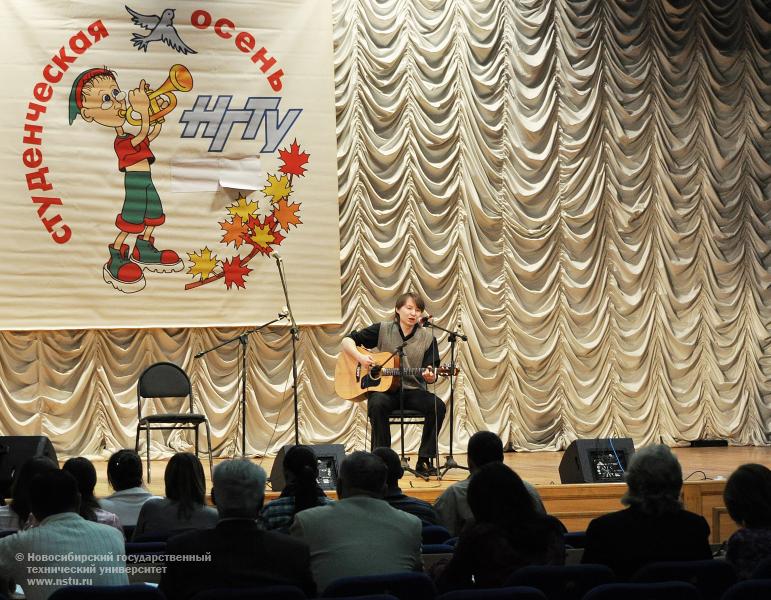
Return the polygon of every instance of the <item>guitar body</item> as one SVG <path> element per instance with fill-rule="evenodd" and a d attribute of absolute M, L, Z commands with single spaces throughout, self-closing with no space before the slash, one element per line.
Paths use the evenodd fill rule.
<path fill-rule="evenodd" d="M 338 357 L 335 372 L 335 391 L 341 398 L 356 402 L 367 399 L 365 394 L 369 392 L 387 392 L 398 388 L 398 377 L 380 374 L 376 377 L 370 375 L 371 370 L 362 366 L 345 352 L 341 352 Z M 399 368 L 399 355 L 390 356 L 389 352 L 372 353 L 364 347 L 357 347 L 358 351 L 364 354 L 370 354 L 379 368 Z"/>

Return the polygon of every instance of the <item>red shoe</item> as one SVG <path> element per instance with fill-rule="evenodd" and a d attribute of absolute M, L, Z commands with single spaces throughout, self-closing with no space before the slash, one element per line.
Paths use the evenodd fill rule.
<path fill-rule="evenodd" d="M 151 237 L 149 241 L 139 237 L 136 241 L 131 257 L 132 262 L 144 269 L 155 272 L 176 272 L 181 271 L 184 267 L 183 262 L 175 251 L 171 250 L 159 250 L 155 248 L 153 244 L 155 238 Z"/>
<path fill-rule="evenodd" d="M 103 275 L 105 282 L 111 285 L 116 289 L 125 293 L 133 293 L 143 290 L 146 284 L 142 271 L 139 267 L 128 259 L 128 245 L 122 244 L 120 252 L 111 245 L 109 247 L 110 258 L 103 268 Z"/>

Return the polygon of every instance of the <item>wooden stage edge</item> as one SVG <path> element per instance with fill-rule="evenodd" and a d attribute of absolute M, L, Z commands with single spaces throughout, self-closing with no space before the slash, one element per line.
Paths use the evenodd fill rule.
<path fill-rule="evenodd" d="M 600 515 L 622 508 L 620 500 L 626 489 L 625 484 L 560 484 L 558 468 L 564 452 L 543 451 L 539 452 L 507 452 L 503 461 L 523 478 L 536 486 L 549 513 L 559 518 L 570 531 L 583 531 L 591 520 Z M 672 448 L 682 465 L 684 481 L 683 501 L 686 508 L 704 516 L 711 528 L 711 541 L 716 544 L 724 541 L 736 528 L 724 507 L 722 496 L 726 478 L 742 463 L 761 463 L 771 468 L 771 447 L 714 447 L 710 448 Z M 432 502 L 450 485 L 465 478 L 467 471 L 452 469 L 441 481 L 434 477 L 427 482 L 408 475 L 399 482 L 405 494 Z M 152 460 L 152 481 L 146 484 L 151 493 L 164 495 L 163 475 L 167 460 Z M 102 497 L 110 494 L 106 476 L 106 461 L 95 461 L 98 477 L 97 496 Z M 269 475 L 273 464 L 273 457 L 251 459 L 263 467 Z M 207 490 L 210 485 L 207 460 L 201 454 L 207 478 Z M 467 464 L 465 454 L 455 454 L 456 461 L 463 465 Z M 268 488 L 266 501 L 279 495 Z M 410 463 L 415 465 L 416 455 L 410 455 Z M 215 459 L 215 465 L 221 460 Z"/>

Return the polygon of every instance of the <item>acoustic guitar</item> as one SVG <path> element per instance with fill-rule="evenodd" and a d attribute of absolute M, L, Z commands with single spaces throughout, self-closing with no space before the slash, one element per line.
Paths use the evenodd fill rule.
<path fill-rule="evenodd" d="M 399 364 L 399 356 L 386 352 L 372 354 L 367 348 L 357 347 L 358 351 L 364 354 L 371 354 L 376 364 L 371 367 L 364 367 L 345 352 L 341 352 L 337 360 L 335 372 L 335 391 L 341 398 L 356 402 L 366 399 L 364 394 L 375 391 L 386 392 L 398 390 L 400 373 Z M 457 366 L 452 370 L 447 364 L 431 369 L 439 376 L 457 375 L 459 371 Z M 402 373 L 406 376 L 413 376 L 420 377 L 424 368 L 403 368 Z"/>

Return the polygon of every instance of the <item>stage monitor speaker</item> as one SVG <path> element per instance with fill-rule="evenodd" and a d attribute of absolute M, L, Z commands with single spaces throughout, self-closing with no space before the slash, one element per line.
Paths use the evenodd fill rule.
<path fill-rule="evenodd" d="M 597 438 L 593 439 L 578 439 L 573 441 L 565 451 L 559 466 L 560 479 L 562 484 L 584 483 L 623 482 L 625 472 L 629 461 L 634 453 L 634 444 L 631 438 Z"/>
<path fill-rule="evenodd" d="M 58 464 L 56 453 L 49 439 L 44 436 L 0 436 L 0 494 L 4 498 L 10 498 L 11 488 L 16 472 L 26 461 L 34 457 L 43 456 L 49 457 Z"/>
<path fill-rule="evenodd" d="M 309 445 L 316 456 L 319 470 L 318 483 L 322 490 L 335 490 L 337 483 L 340 464 L 345 456 L 344 444 L 329 444 L 327 445 Z M 294 444 L 282 446 L 276 457 L 270 475 L 270 483 L 272 491 L 282 491 L 286 484 L 283 464 L 286 453 Z"/>

